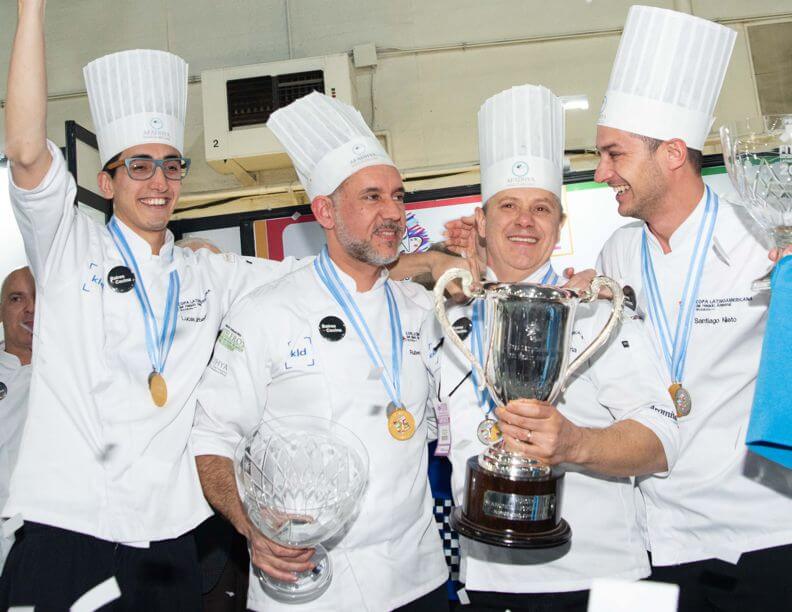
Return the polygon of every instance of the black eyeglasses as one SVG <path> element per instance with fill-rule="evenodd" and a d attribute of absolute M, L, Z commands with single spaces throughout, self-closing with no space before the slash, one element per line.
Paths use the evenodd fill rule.
<path fill-rule="evenodd" d="M 107 165 L 106 170 L 113 170 L 122 166 L 126 166 L 127 174 L 131 179 L 140 181 L 147 180 L 153 177 L 158 167 L 162 169 L 164 175 L 168 180 L 179 181 L 183 180 L 187 175 L 190 165 L 191 159 L 180 157 L 175 157 L 163 159 L 154 159 L 146 157 L 130 157 L 122 159 Z"/>

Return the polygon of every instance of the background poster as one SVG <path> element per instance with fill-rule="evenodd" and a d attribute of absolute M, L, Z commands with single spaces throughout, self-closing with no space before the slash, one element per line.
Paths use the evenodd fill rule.
<path fill-rule="evenodd" d="M 597 256 L 605 242 L 616 229 L 635 220 L 619 217 L 613 191 L 607 186 L 592 182 L 583 182 L 564 186 L 563 205 L 567 218 L 553 256 L 553 265 L 558 272 L 569 266 L 578 269 L 594 267 Z M 431 243 L 442 241 L 443 224 L 448 221 L 469 214 L 481 204 L 479 195 L 411 202 L 407 204 L 407 234 L 402 242 L 402 250 L 406 252 L 425 251 Z M 257 221 L 256 225 L 263 224 L 264 240 L 256 240 L 256 255 L 279 260 L 286 256 L 303 257 L 317 254 L 324 244 L 323 232 L 312 215 L 296 215 Z M 728 196 L 732 191 L 732 187 L 723 167 L 704 169 L 704 179 L 719 195 Z M 257 237 L 262 235 L 261 228 L 257 228 Z"/>

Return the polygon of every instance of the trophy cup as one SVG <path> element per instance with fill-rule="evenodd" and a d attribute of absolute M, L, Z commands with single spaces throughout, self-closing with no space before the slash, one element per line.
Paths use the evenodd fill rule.
<path fill-rule="evenodd" d="M 351 431 L 336 423 L 323 418 L 297 415 L 278 418 L 261 423 L 241 441 L 236 450 L 235 461 L 237 479 L 245 508 L 253 524 L 268 538 L 284 546 L 303 548 L 316 547 L 312 560 L 316 568 L 298 574 L 296 582 L 286 582 L 273 578 L 255 567 L 255 574 L 264 590 L 275 600 L 290 603 L 303 603 L 317 598 L 329 587 L 332 575 L 331 559 L 321 543 L 337 534 L 356 513 L 367 482 L 368 470 L 368 456 L 365 446 Z"/>
<path fill-rule="evenodd" d="M 606 277 L 595 277 L 587 290 L 579 293 L 573 290 L 526 283 L 486 283 L 481 290 L 471 291 L 472 275 L 467 270 L 451 269 L 441 276 L 434 289 L 436 314 L 446 334 L 470 362 L 497 405 L 502 406 L 514 399 L 523 398 L 554 402 L 563 390 L 569 377 L 605 343 L 618 324 L 623 308 L 624 296 L 618 284 Z M 561 516 L 563 470 L 545 465 L 535 459 L 507 451 L 499 439 L 483 453 L 467 460 L 463 506 L 452 509 L 451 526 L 464 536 L 484 543 L 511 548 L 546 548 L 562 545 L 571 538 L 571 528 Z M 485 362 L 482 366 L 452 328 L 445 310 L 444 290 L 447 283 L 460 278 L 465 296 L 484 299 Z M 595 340 L 569 364 L 569 345 L 578 302 L 591 302 L 597 298 L 601 287 L 608 287 L 612 294 L 612 311 L 607 322 Z"/>
<path fill-rule="evenodd" d="M 772 237 L 776 247 L 783 248 L 792 244 L 792 115 L 765 115 L 722 125 L 720 132 L 724 162 L 730 178 L 746 209 L 767 234 Z M 765 291 L 770 289 L 770 272 L 765 276 L 754 281 L 751 288 L 755 291 Z"/>

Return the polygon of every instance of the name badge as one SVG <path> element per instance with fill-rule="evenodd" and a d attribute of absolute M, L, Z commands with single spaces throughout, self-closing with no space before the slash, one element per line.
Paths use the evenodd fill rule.
<path fill-rule="evenodd" d="M 434 454 L 436 456 L 446 457 L 450 454 L 451 443 L 450 412 L 448 406 L 445 402 L 441 402 L 436 408 L 437 426 L 437 443 Z"/>

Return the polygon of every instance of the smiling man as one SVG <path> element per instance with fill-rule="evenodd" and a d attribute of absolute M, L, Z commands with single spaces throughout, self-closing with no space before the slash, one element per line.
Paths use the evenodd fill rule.
<path fill-rule="evenodd" d="M 792 563 L 792 494 L 788 471 L 746 450 L 745 434 L 753 396 L 767 314 L 768 295 L 751 291 L 751 281 L 768 271 L 767 247 L 758 241 L 762 233 L 743 208 L 722 200 L 701 180 L 701 156 L 736 35 L 731 29 L 687 14 L 651 7 L 633 6 L 628 16 L 597 130 L 597 146 L 602 156 L 594 178 L 613 187 L 620 214 L 641 220 L 617 230 L 604 247 L 598 269 L 636 290 L 638 311 L 644 313 L 655 330 L 653 347 L 677 410 L 682 441 L 678 463 L 670 476 L 638 479 L 646 510 L 646 534 L 653 565 L 652 579 L 679 583 L 681 611 L 792 609 L 787 569 Z"/>
<path fill-rule="evenodd" d="M 571 544 L 556 549 L 510 550 L 462 538 L 460 579 L 464 582 L 472 610 L 585 611 L 592 579 L 605 577 L 633 580 L 649 575 L 649 565 L 635 517 L 631 475 L 668 471 L 675 461 L 678 443 L 678 429 L 672 407 L 651 358 L 650 341 L 640 321 L 627 316 L 614 336 L 573 378 L 556 406 L 544 402 L 519 400 L 497 410 L 487 391 L 481 390 L 468 362 L 447 338 L 441 350 L 442 399 L 448 404 L 451 424 L 452 485 L 457 506 L 463 503 L 467 459 L 484 451 L 497 418 L 509 448 L 552 465 L 564 464 L 566 471 L 562 514 L 572 528 Z M 564 140 L 563 108 L 559 99 L 543 86 L 524 85 L 499 93 L 485 102 L 478 115 L 483 209 L 476 209 L 476 227 L 486 243 L 487 280 L 494 282 L 560 284 L 550 260 L 564 217 L 561 204 Z M 449 317 L 482 364 L 488 337 L 481 300 L 450 309 Z M 579 306 L 572 336 L 570 359 L 590 345 L 609 317 L 610 307 L 602 302 Z"/>
<path fill-rule="evenodd" d="M 312 602 L 300 605 L 275 600 L 263 589 L 255 573 L 251 573 L 247 607 L 256 610 L 406 610 L 417 612 L 447 609 L 447 569 L 433 515 L 427 475 L 427 436 L 434 431 L 434 390 L 429 370 L 434 365 L 431 300 L 427 292 L 414 283 L 389 281 L 385 267 L 395 260 L 405 227 L 404 188 L 398 171 L 356 110 L 323 94 L 313 93 L 274 113 L 268 123 L 290 156 L 312 201 L 312 212 L 324 230 L 328 245 L 314 263 L 254 292 L 231 310 L 198 394 L 198 409 L 191 443 L 207 499 L 250 541 L 252 567 L 280 580 L 295 580 L 295 574 L 312 569 L 312 550 L 286 549 L 265 538 L 249 520 L 237 491 L 233 465 L 235 446 L 260 420 L 301 413 L 334 420 L 356 433 L 369 452 L 369 480 L 359 514 L 329 552 L 334 570 L 329 589 Z"/>

